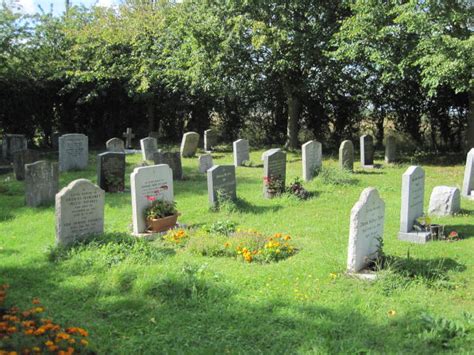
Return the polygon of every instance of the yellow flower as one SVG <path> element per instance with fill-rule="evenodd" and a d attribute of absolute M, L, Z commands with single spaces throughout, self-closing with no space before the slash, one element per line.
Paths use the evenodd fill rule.
<path fill-rule="evenodd" d="M 288 235 L 287 234 L 284 238 L 285 241 L 291 240 L 291 237 Z"/>
<path fill-rule="evenodd" d="M 49 347 L 50 346 L 55 345 L 53 344 L 55 343 L 50 340 L 49 340 L 45 342 L 45 345 Z"/>
<path fill-rule="evenodd" d="M 389 310 L 388 312 L 388 316 L 392 317 L 396 315 L 396 311 L 394 310 Z"/>
<path fill-rule="evenodd" d="M 337 278 L 337 274 L 335 273 L 330 273 L 331 280 L 332 278 L 333 280 Z"/>
<path fill-rule="evenodd" d="M 224 245 L 225 248 L 228 248 L 230 245 L 229 241 L 228 243 L 227 241 Z"/>

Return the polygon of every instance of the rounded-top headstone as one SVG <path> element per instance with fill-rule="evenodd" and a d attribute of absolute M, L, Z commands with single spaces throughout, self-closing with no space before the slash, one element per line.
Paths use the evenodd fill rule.
<path fill-rule="evenodd" d="M 341 169 L 350 170 L 348 171 L 353 171 L 354 157 L 354 146 L 351 140 L 346 140 L 341 143 L 339 150 L 339 162 Z"/>
<path fill-rule="evenodd" d="M 436 216 L 451 216 L 460 211 L 460 193 L 459 189 L 455 187 L 443 186 L 436 186 L 433 190 L 430 199 L 428 214 Z"/>
<path fill-rule="evenodd" d="M 183 135 L 183 136 L 180 149 L 180 153 L 182 157 L 191 157 L 195 156 L 198 147 L 200 135 L 198 133 L 194 132 L 188 132 Z"/>
<path fill-rule="evenodd" d="M 108 152 L 114 152 L 121 153 L 125 153 L 125 145 L 123 140 L 119 138 L 115 137 L 110 139 L 106 142 L 106 148 Z"/>

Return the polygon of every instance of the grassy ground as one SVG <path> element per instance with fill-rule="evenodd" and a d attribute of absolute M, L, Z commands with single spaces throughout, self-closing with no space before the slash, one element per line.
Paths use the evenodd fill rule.
<path fill-rule="evenodd" d="M 472 326 L 465 312 L 473 313 L 474 249 L 474 202 L 462 199 L 462 214 L 452 218 L 434 219 L 460 232 L 466 238 L 458 242 L 434 242 L 424 245 L 414 245 L 396 240 L 399 224 L 401 177 L 408 164 L 361 172 L 357 163 L 353 180 L 344 185 L 329 184 L 318 178 L 304 185 L 316 195 L 307 202 L 285 197 L 268 200 L 262 198 L 262 167 L 238 167 L 237 172 L 238 211 L 212 212 L 208 210 L 206 176 L 198 172 L 197 159 L 183 159 L 186 180 L 175 183 L 175 196 L 184 224 L 195 225 L 230 220 L 245 228 L 253 228 L 268 234 L 279 232 L 290 234 L 300 253 L 281 262 L 268 264 L 247 263 L 230 258 L 204 257 L 165 247 L 155 248 L 151 256 L 139 250 L 121 251 L 113 246 L 78 249 L 67 258 L 54 262 L 48 260 L 48 251 L 54 244 L 54 207 L 28 208 L 24 206 L 24 186 L 9 175 L 0 176 L 0 283 L 10 283 L 7 303 L 27 308 L 33 297 L 39 297 L 54 320 L 66 326 L 70 324 L 89 329 L 92 348 L 99 353 L 271 353 L 301 352 L 306 353 L 398 353 L 469 352 L 474 348 Z M 377 187 L 386 204 L 384 252 L 400 262 L 373 284 L 345 277 L 350 210 L 364 188 L 370 186 Z M 131 222 L 130 191 L 124 194 L 106 194 L 105 233 L 129 232 Z M 463 173 L 463 164 L 452 165 L 448 162 L 441 165 L 423 164 L 426 174 L 425 209 L 433 186 L 440 185 L 461 186 Z M 77 178 L 87 178 L 95 182 L 95 156 L 91 155 L 89 170 L 61 174 L 60 187 Z M 288 154 L 288 180 L 301 175 L 301 160 L 298 154 Z M 214 164 L 231 164 L 231 153 L 214 153 Z M 127 176 L 140 161 L 140 155 L 127 156 Z M 251 154 L 252 161 L 260 165 L 261 150 Z M 324 166 L 336 166 L 336 160 L 325 159 Z"/>

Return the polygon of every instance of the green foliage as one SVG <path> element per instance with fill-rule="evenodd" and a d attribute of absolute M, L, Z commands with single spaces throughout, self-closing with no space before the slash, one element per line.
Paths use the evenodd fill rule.
<path fill-rule="evenodd" d="M 350 172 L 346 170 L 338 168 L 332 167 L 323 167 L 320 171 L 319 175 L 317 177 L 321 182 L 325 184 L 338 185 L 354 185 L 357 181 Z"/>
<path fill-rule="evenodd" d="M 226 220 L 222 221 L 217 221 L 205 228 L 206 231 L 211 234 L 220 234 L 218 235 L 228 236 L 236 231 L 237 223 L 234 222 L 229 220 Z"/>
<path fill-rule="evenodd" d="M 451 342 L 460 338 L 466 337 L 473 325 L 472 316 L 468 313 L 464 313 L 464 318 L 468 325 L 465 326 L 464 322 L 450 320 L 444 317 L 430 315 L 430 314 L 425 313 L 421 315 L 422 331 L 419 335 L 421 339 L 429 344 L 440 347 L 448 348 L 451 346 Z"/>
<path fill-rule="evenodd" d="M 169 201 L 161 199 L 157 199 L 153 197 L 148 197 L 153 200 L 151 200 L 151 205 L 145 209 L 145 214 L 146 218 L 151 219 L 157 219 L 166 217 L 174 215 L 178 212 L 176 208 L 176 201 Z"/>
<path fill-rule="evenodd" d="M 305 200 L 311 198 L 312 194 L 304 188 L 301 179 L 297 177 L 287 186 L 286 191 L 289 194 L 296 197 L 301 200 Z"/>

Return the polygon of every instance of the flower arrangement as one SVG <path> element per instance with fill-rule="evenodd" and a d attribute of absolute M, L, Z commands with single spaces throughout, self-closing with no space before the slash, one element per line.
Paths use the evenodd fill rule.
<path fill-rule="evenodd" d="M 172 201 L 168 201 L 157 198 L 153 196 L 147 196 L 148 201 L 152 203 L 145 211 L 145 215 L 147 219 L 156 219 L 163 218 L 177 214 L 176 203 Z"/>
<path fill-rule="evenodd" d="M 266 176 L 263 178 L 265 186 L 266 186 L 267 194 L 271 196 L 275 196 L 280 195 L 285 191 L 285 188 L 283 179 L 279 176 L 275 176 L 271 175 L 272 176 Z"/>
<path fill-rule="evenodd" d="M 311 193 L 303 187 L 302 182 L 298 177 L 295 180 L 290 183 L 286 190 L 288 194 L 293 195 L 302 200 L 305 200 L 311 197 Z"/>
<path fill-rule="evenodd" d="M 26 354 L 54 353 L 63 355 L 76 354 L 92 354 L 93 352 L 88 349 L 88 333 L 85 329 L 77 327 L 65 328 L 49 319 L 40 316 L 46 311 L 41 304 L 39 299 L 34 298 L 32 302 L 32 308 L 22 312 L 18 307 L 12 307 L 6 310 L 0 310 L 0 354 L 15 354 L 19 353 Z M 2 305 L 6 297 L 6 291 L 9 285 L 0 285 L 0 305 Z"/>
<path fill-rule="evenodd" d="M 447 241 L 457 241 L 462 240 L 462 238 L 457 231 L 454 230 L 450 232 L 446 238 Z"/>
<path fill-rule="evenodd" d="M 281 233 L 277 233 L 270 237 L 266 237 L 260 245 L 238 245 L 235 249 L 237 256 L 241 256 L 244 261 L 250 263 L 254 261 L 261 262 L 273 262 L 282 260 L 288 258 L 296 253 L 296 248 L 290 243 L 291 237 L 288 235 L 283 236 Z M 229 248 L 231 244 L 228 241 L 224 246 L 225 248 Z"/>

